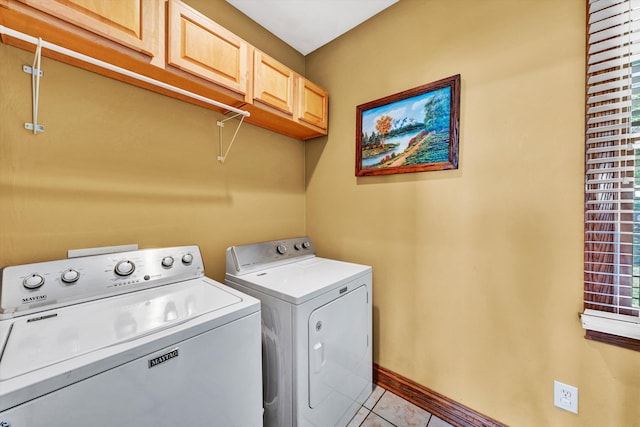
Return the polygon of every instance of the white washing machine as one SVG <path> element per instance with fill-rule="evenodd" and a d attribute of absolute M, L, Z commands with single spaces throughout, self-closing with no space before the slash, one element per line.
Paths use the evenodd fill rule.
<path fill-rule="evenodd" d="M 262 318 L 264 423 L 267 427 L 313 426 L 321 427 L 345 426 L 372 392 L 372 269 L 368 266 L 316 257 L 313 242 L 307 237 L 302 237 L 227 248 L 225 284 L 260 299 Z"/>
<path fill-rule="evenodd" d="M 262 426 L 262 405 L 260 304 L 258 300 L 205 277 L 203 264 L 198 246 L 127 251 L 3 268 L 0 301 L 0 426 L 9 427 L 218 426 Z"/>

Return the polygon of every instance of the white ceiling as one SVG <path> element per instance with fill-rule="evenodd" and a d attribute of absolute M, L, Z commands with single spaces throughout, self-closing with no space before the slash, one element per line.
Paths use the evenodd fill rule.
<path fill-rule="evenodd" d="M 399 0 L 225 0 L 305 56 L 348 31 L 398 1 Z"/>

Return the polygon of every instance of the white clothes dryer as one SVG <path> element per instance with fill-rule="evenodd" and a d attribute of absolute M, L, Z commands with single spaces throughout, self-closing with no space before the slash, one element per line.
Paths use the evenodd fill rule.
<path fill-rule="evenodd" d="M 263 373 L 264 425 L 269 427 L 345 426 L 360 408 L 372 391 L 372 268 L 368 266 L 317 257 L 314 246 L 308 236 L 227 248 L 225 284 L 261 300 L 263 360 Z"/>
<path fill-rule="evenodd" d="M 203 426 L 262 426 L 260 315 L 260 301 L 204 276 L 204 267 L 198 246 L 179 247 L 128 251 L 7 267 L 2 270 L 0 300 L 0 426 L 22 427 Z"/>

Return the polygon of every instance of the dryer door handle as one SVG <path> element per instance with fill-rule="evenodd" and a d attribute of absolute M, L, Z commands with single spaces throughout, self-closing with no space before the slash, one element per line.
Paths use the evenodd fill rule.
<path fill-rule="evenodd" d="M 325 346 L 321 341 L 313 345 L 313 350 L 312 354 L 313 364 L 314 373 L 318 373 L 323 368 L 326 363 Z"/>

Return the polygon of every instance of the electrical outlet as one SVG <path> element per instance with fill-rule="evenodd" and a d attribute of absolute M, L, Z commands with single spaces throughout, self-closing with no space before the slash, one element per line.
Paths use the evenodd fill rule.
<path fill-rule="evenodd" d="M 565 384 L 558 381 L 554 381 L 554 405 L 559 408 L 565 410 L 578 414 L 578 391 L 577 387 Z"/>

